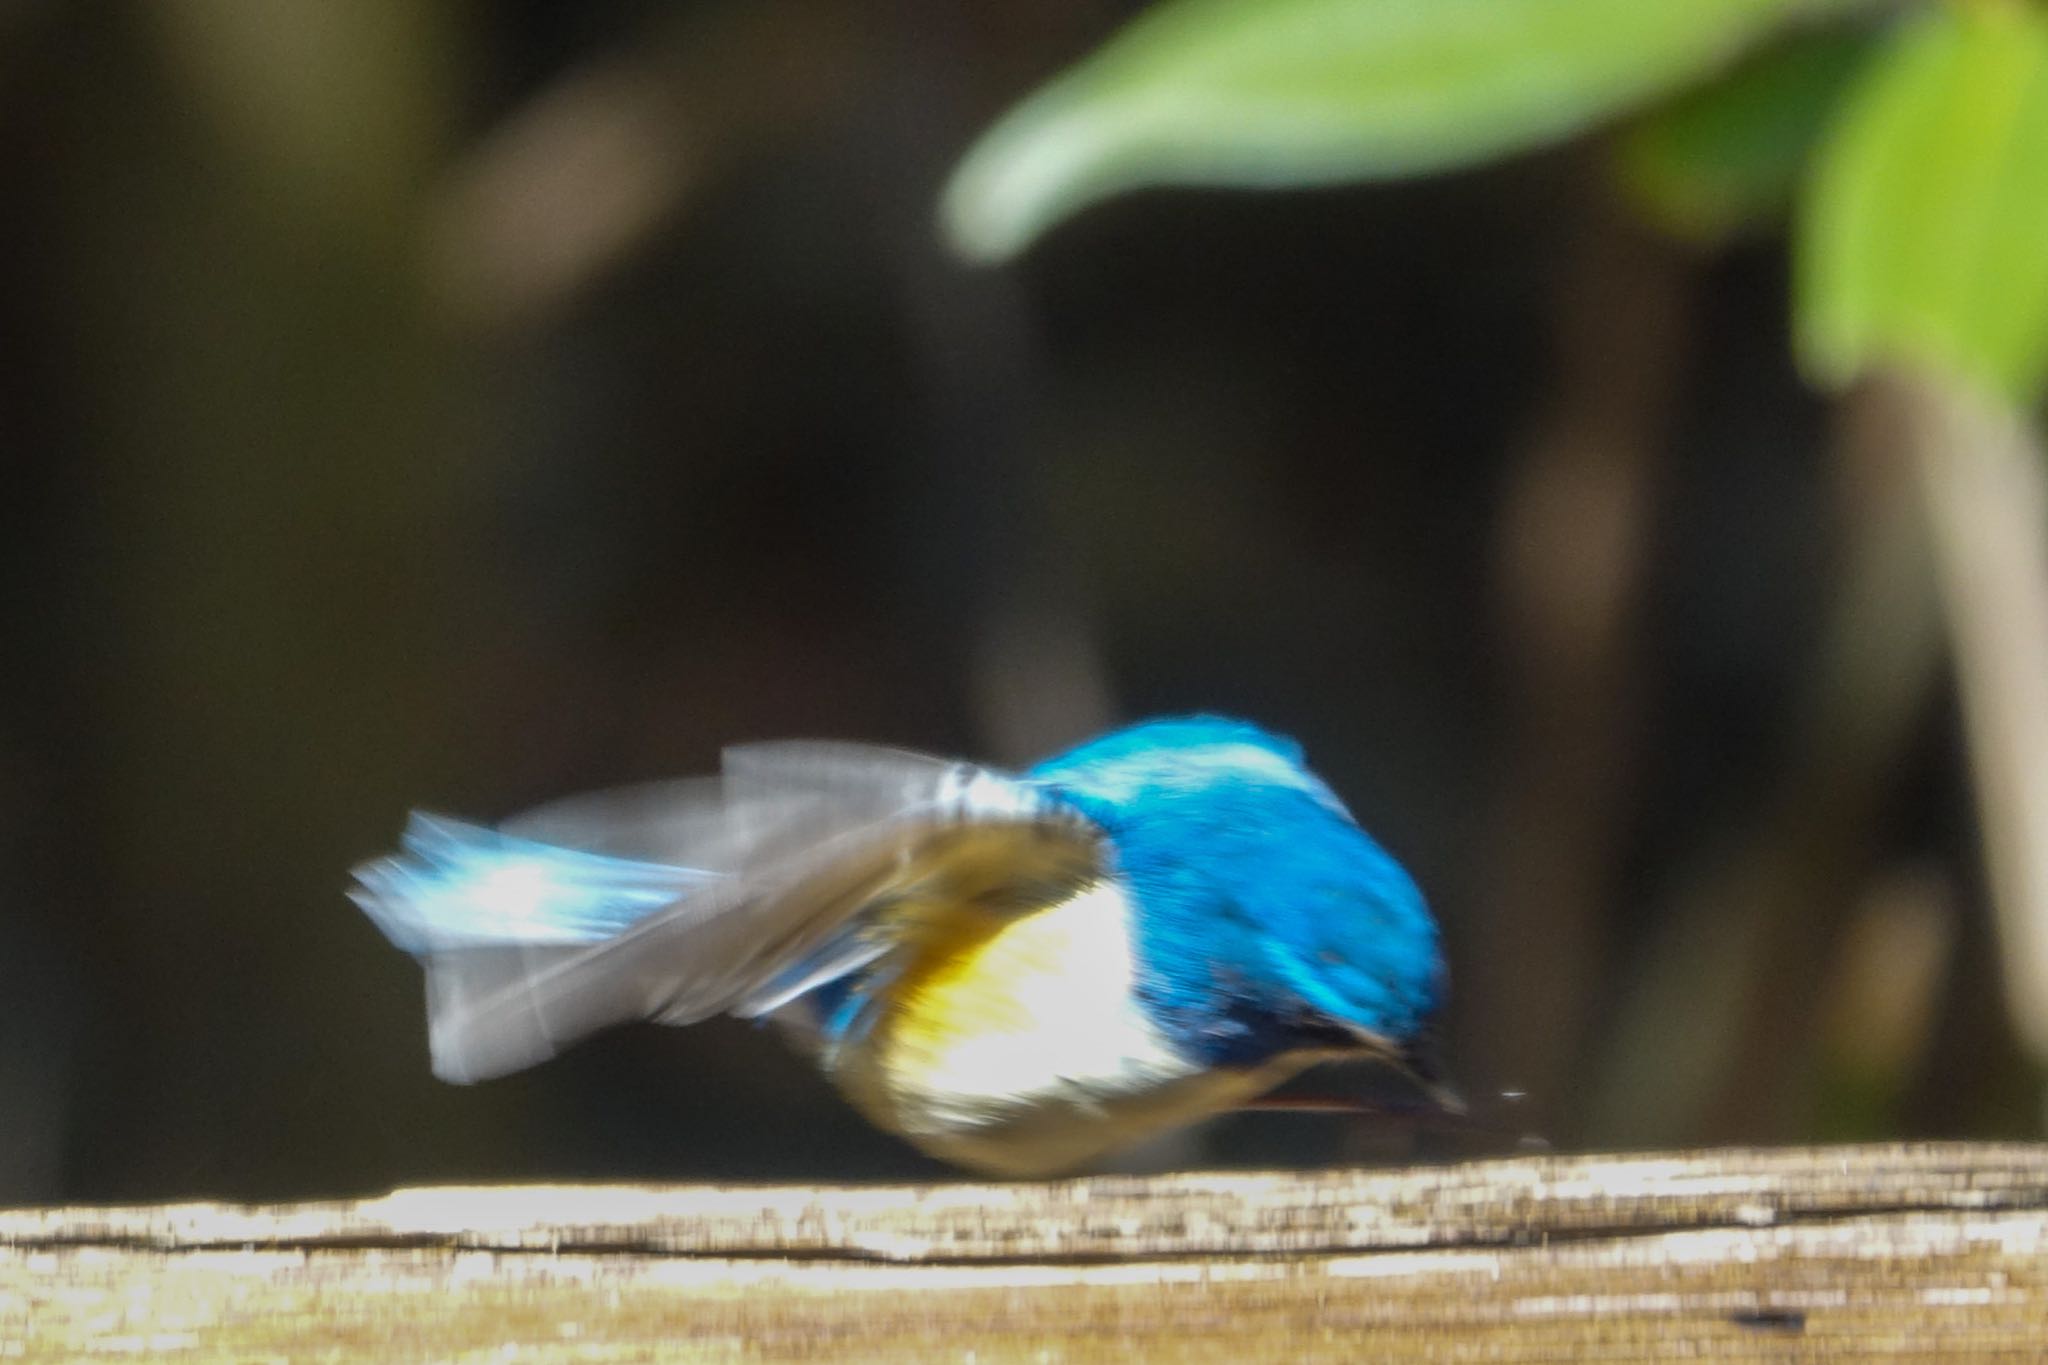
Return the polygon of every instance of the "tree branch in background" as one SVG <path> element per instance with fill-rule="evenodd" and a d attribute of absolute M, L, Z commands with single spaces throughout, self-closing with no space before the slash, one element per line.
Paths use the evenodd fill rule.
<path fill-rule="evenodd" d="M 1902 373 L 1891 376 L 1907 420 L 1901 434 L 1923 500 L 1957 673 L 2008 999 L 2014 1025 L 2036 1058 L 2048 1058 L 2048 494 L 2041 437 L 2021 415 L 1952 383 Z"/>

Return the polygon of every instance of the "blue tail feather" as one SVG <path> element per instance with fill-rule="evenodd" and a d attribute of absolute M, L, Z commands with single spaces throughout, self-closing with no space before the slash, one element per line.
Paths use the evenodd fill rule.
<path fill-rule="evenodd" d="M 462 948 L 496 946 L 563 946 L 598 942 L 615 936 L 642 918 L 717 878 L 700 870 L 605 856 L 515 837 L 480 826 L 415 812 L 402 839 L 403 853 L 359 866 L 352 896 L 397 947 L 416 955 Z"/>

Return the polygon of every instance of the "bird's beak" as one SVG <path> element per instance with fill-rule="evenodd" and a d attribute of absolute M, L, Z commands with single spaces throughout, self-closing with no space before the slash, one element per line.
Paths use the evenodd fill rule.
<path fill-rule="evenodd" d="M 1445 1075 L 1434 1034 L 1425 1034 L 1400 1046 L 1396 1053 L 1395 1061 L 1432 1103 L 1448 1114 L 1464 1118 L 1469 1112 L 1468 1104 Z"/>
<path fill-rule="evenodd" d="M 1405 1074 L 1431 1104 L 1448 1115 L 1461 1118 L 1469 1116 L 1469 1105 L 1447 1078 L 1439 1056 L 1437 1041 L 1433 1033 L 1426 1032 L 1405 1042 L 1398 1042 L 1384 1035 L 1347 1025 L 1350 1032 L 1366 1050 L 1389 1062 Z"/>

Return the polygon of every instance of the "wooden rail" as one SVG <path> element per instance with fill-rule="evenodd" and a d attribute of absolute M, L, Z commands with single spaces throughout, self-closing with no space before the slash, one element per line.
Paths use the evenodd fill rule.
<path fill-rule="evenodd" d="M 1215 1174 L 1043 1184 L 892 1187 L 528 1187 L 407 1190 L 364 1202 L 253 1208 L 200 1205 L 0 1211 L 0 1362 L 154 1358 L 182 1361 L 458 1359 L 468 1361 L 762 1360 L 1007 1362 L 1220 1361 L 2048 1360 L 2048 1146 L 1935 1145 L 1522 1159 L 1384 1172 Z"/>

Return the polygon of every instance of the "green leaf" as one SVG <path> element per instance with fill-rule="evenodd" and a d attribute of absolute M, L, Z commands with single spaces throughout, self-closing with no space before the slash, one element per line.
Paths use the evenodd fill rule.
<path fill-rule="evenodd" d="M 1776 219 L 1791 201 L 1800 175 L 1842 93 L 1875 48 L 1877 34 L 1865 29 L 1800 35 L 1749 60 L 1728 77 L 1662 106 L 1635 124 L 1616 146 L 1615 168 L 1624 192 L 1650 220 L 1681 238 L 1716 243 L 1759 223 Z"/>
<path fill-rule="evenodd" d="M 1797 223 L 1795 319 L 1805 365 L 1818 382 L 1838 386 L 1887 361 L 1930 367 L 2023 403 L 2039 394 L 2048 373 L 2048 13 L 2018 0 L 1978 0 L 1929 13 L 1904 27 L 1851 93 L 1815 164 Z"/>
<path fill-rule="evenodd" d="M 1569 137 L 1594 121 L 1711 72 L 1790 19 L 1854 8 L 1867 0 L 1163 0 L 1117 36 L 1006 115 L 969 152 L 945 191 L 941 212 L 950 241 L 968 257 L 993 260 L 1015 255 L 1045 229 L 1084 206 L 1134 188 L 1172 184 L 1279 187 L 1417 174 L 1462 166 Z"/>

